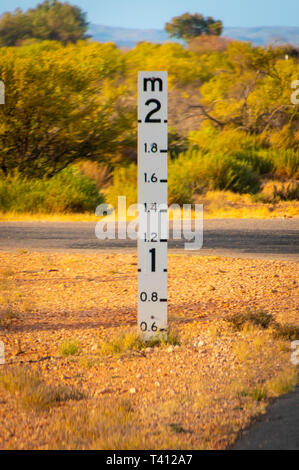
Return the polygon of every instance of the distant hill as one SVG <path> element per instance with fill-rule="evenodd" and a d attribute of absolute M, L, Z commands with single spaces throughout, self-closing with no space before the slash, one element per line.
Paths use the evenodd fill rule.
<path fill-rule="evenodd" d="M 257 45 L 266 45 L 271 42 L 286 43 L 290 43 L 294 45 L 299 45 L 299 27 L 278 27 L 260 27 L 244 28 L 232 27 L 224 28 L 224 32 L 223 35 L 234 39 L 245 41 L 250 41 Z"/>
<path fill-rule="evenodd" d="M 148 29 L 132 29 L 128 28 L 114 27 L 92 24 L 90 24 L 88 34 L 91 35 L 94 40 L 101 42 L 113 42 L 120 46 L 134 47 L 134 45 L 140 41 L 146 41 L 156 43 L 162 43 L 168 40 L 168 34 L 164 30 Z"/>
<path fill-rule="evenodd" d="M 117 27 L 113 27 L 94 24 L 90 24 L 88 32 L 94 40 L 101 42 L 115 42 L 118 46 L 133 47 L 137 43 L 141 41 L 146 41 L 154 43 L 162 43 L 170 40 L 168 35 L 164 30 L 150 29 L 134 29 Z M 271 42 L 290 43 L 295 45 L 299 45 L 299 27 L 278 27 L 254 27 L 250 28 L 236 27 L 230 27 L 224 28 L 223 36 L 229 37 L 233 39 L 245 41 L 250 41 L 257 45 L 265 45 Z"/>

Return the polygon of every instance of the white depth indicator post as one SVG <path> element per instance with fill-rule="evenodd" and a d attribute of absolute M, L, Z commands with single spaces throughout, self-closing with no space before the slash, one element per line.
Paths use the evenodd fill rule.
<path fill-rule="evenodd" d="M 138 331 L 147 340 L 158 334 L 166 335 L 167 331 L 167 268 L 168 214 L 167 210 L 168 204 L 168 186 L 167 182 L 168 166 L 168 127 L 167 123 L 168 115 L 168 72 L 158 72 L 138 72 L 138 193 L 139 215 L 138 256 Z"/>

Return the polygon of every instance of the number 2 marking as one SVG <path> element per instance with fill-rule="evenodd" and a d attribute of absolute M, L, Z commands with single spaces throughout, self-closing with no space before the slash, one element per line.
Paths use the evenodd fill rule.
<path fill-rule="evenodd" d="M 151 119 L 151 116 L 156 113 L 161 109 L 161 104 L 159 100 L 155 99 L 150 99 L 145 102 L 145 105 L 149 106 L 152 102 L 153 103 L 157 106 L 149 112 L 146 117 L 144 122 L 151 123 L 161 123 L 161 119 Z"/>

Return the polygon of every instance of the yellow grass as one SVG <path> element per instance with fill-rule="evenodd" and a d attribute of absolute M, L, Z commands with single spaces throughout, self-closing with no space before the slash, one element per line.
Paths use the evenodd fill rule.
<path fill-rule="evenodd" d="M 54 386 L 46 384 L 43 380 L 38 370 L 36 370 L 24 367 L 17 367 L 6 370 L 0 372 L 0 388 L 16 395 L 18 405 L 28 410 L 45 410 L 49 409 L 56 404 L 60 402 L 64 402 L 70 400 L 79 400 L 83 398 L 83 394 L 67 386 Z"/>
<path fill-rule="evenodd" d="M 231 218 L 256 219 L 279 218 L 295 218 L 299 217 L 299 204 L 280 203 L 276 208 L 269 204 L 257 205 L 257 207 L 225 208 L 214 208 L 204 209 L 204 219 Z M 41 214 L 6 212 L 7 213 L 0 212 L 0 222 L 76 222 L 97 222 L 103 219 L 103 217 L 96 217 L 93 213 L 71 214 Z M 127 220 L 130 221 L 134 220 L 134 217 L 127 216 Z M 194 211 L 191 211 L 191 216 L 193 220 L 195 216 Z M 170 214 L 169 220 L 173 220 L 175 218 Z M 116 212 L 115 220 L 118 221 L 118 216 Z"/>

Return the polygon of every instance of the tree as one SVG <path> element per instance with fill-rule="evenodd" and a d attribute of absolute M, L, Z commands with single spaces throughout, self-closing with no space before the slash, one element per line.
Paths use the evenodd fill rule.
<path fill-rule="evenodd" d="M 121 52 L 113 45 L 81 42 L 64 46 L 57 42 L 49 41 L 22 47 L 0 48 L 0 78 L 5 84 L 5 105 L 0 105 L 0 168 L 5 176 L 17 169 L 23 176 L 34 177 L 53 176 L 70 164 L 84 158 L 97 161 L 110 161 L 111 155 L 121 151 L 123 132 L 130 132 L 127 123 L 127 111 L 117 101 L 122 92 L 114 81 L 121 73 L 123 60 Z"/>
<path fill-rule="evenodd" d="M 298 69 L 298 62 L 292 58 L 288 60 L 282 59 L 280 48 L 269 47 L 265 48 L 253 46 L 249 43 L 233 42 L 227 48 L 226 52 L 227 64 L 220 67 L 211 79 L 200 87 L 201 103 L 195 105 L 190 103 L 190 109 L 197 109 L 205 120 L 212 126 L 222 131 L 235 129 L 251 135 L 259 135 L 271 143 L 271 137 L 277 132 L 287 140 L 288 134 L 293 138 L 287 143 L 289 147 L 298 148 L 298 134 L 299 106 L 291 104 L 290 97 L 290 84 Z M 204 135 L 204 141 L 209 140 Z M 213 139 L 209 139 L 214 143 Z"/>
<path fill-rule="evenodd" d="M 65 43 L 87 38 L 85 34 L 88 25 L 85 15 L 79 7 L 73 6 L 67 3 L 62 3 L 57 0 L 46 0 L 42 3 L 37 5 L 36 9 L 30 9 L 24 13 L 20 9 L 16 9 L 14 13 L 5 12 L 0 19 L 0 46 L 11 46 L 16 45 L 27 39 L 33 38 L 41 40 L 56 40 Z"/>
<path fill-rule="evenodd" d="M 165 28 L 166 32 L 172 37 L 182 38 L 188 42 L 193 38 L 197 37 L 203 34 L 220 36 L 222 32 L 223 28 L 222 22 L 219 20 L 215 20 L 211 17 L 206 18 L 200 14 L 195 14 L 185 13 L 185 14 L 172 18 L 171 23 L 166 23 Z"/>

